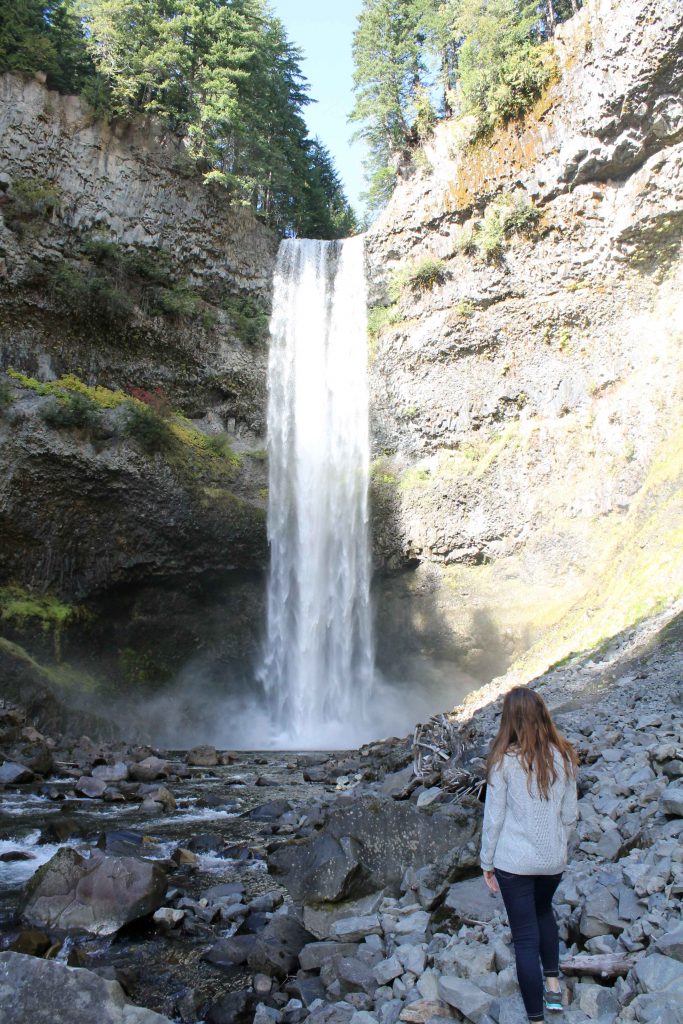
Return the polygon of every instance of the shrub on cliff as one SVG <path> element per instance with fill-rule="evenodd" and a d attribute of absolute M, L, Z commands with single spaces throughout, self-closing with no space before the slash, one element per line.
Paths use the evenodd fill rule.
<path fill-rule="evenodd" d="M 458 72 L 464 111 L 476 114 L 479 134 L 486 134 L 498 124 L 520 116 L 539 97 L 554 76 L 555 68 L 552 47 L 542 42 L 545 24 L 539 16 L 539 4 L 532 0 L 463 0 L 456 23 L 463 40 L 459 55 Z"/>
<path fill-rule="evenodd" d="M 142 448 L 148 452 L 170 452 L 177 446 L 177 440 L 168 422 L 152 408 L 137 401 L 132 400 L 124 404 L 124 412 L 122 424 L 122 434 L 138 442 Z"/>
<path fill-rule="evenodd" d="M 61 201 L 61 193 L 55 185 L 48 181 L 34 176 L 35 177 L 18 177 L 12 182 L 8 198 L 3 208 L 3 217 L 7 227 L 21 237 L 30 225 L 39 224 L 47 220 L 59 206 Z"/>
<path fill-rule="evenodd" d="M 48 275 L 48 289 L 64 313 L 77 319 L 91 319 L 106 323 L 119 323 L 127 321 L 132 317 L 134 310 L 133 302 L 125 292 L 114 285 L 108 275 L 88 265 L 73 266 L 65 264 L 51 271 Z"/>
<path fill-rule="evenodd" d="M 444 282 L 448 274 L 445 262 L 441 259 L 428 256 L 415 262 L 410 266 L 394 272 L 389 287 L 390 297 L 393 301 L 397 301 L 401 294 L 407 289 L 418 292 L 431 291 L 435 286 Z"/>
<path fill-rule="evenodd" d="M 61 396 L 53 398 L 51 402 L 45 406 L 41 412 L 43 420 L 50 426 L 56 429 L 65 428 L 74 428 L 92 432 L 97 428 L 99 420 L 99 409 L 96 403 L 85 395 L 78 393 L 65 393 Z"/>

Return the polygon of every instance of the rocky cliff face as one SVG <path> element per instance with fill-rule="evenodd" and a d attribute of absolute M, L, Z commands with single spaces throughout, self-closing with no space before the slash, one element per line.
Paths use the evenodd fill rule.
<path fill-rule="evenodd" d="M 207 658 L 222 681 L 240 674 L 258 642 L 262 604 L 262 574 L 266 562 L 264 430 L 268 311 L 277 238 L 244 208 L 230 207 L 223 192 L 203 184 L 176 138 L 162 135 L 154 123 L 103 125 L 78 98 L 49 93 L 39 81 L 4 75 L 0 113 L 0 368 L 6 372 L 0 419 L 1 509 L 0 601 L 5 639 L 26 646 L 40 659 L 54 658 L 53 639 L 59 633 L 59 655 L 93 676 L 108 678 L 119 689 L 169 680 L 188 659 Z M 158 439 L 145 433 L 144 413 L 150 405 L 163 419 Z M 74 671 L 67 681 L 81 684 L 83 675 Z M 11 660 L 17 651 L 2 649 L 2 658 Z M 131 427 L 130 395 L 137 396 Z M 88 407 L 72 415 L 74 401 Z"/>
<path fill-rule="evenodd" d="M 443 124 L 426 152 L 431 169 L 416 172 L 403 183 L 367 239 L 376 333 L 371 342 L 373 413 L 375 558 L 382 572 L 377 599 L 382 665 L 395 675 L 445 678 L 452 696 L 516 664 L 523 679 L 574 650 L 589 648 L 676 598 L 683 576 L 681 410 L 681 227 L 683 223 L 683 53 L 678 5 L 647 0 L 592 0 L 557 32 L 558 80 L 522 123 L 509 126 L 489 141 L 467 146 L 468 121 Z"/>

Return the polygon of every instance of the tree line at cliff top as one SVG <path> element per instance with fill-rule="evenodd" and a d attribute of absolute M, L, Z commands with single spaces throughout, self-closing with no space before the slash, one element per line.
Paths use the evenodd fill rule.
<path fill-rule="evenodd" d="M 471 114 L 465 137 L 471 142 L 486 135 L 501 123 L 519 117 L 540 96 L 555 74 L 551 38 L 558 23 L 576 13 L 583 0 L 364 0 L 353 43 L 355 104 L 350 118 L 359 124 L 357 135 L 367 143 L 368 203 L 370 209 L 382 207 L 396 184 L 398 166 L 406 156 L 415 155 L 440 118 Z"/>
<path fill-rule="evenodd" d="M 80 93 L 101 117 L 116 118 L 152 114 L 185 140 L 189 169 L 194 161 L 209 182 L 225 187 L 229 201 L 250 204 L 269 225 L 282 233 L 332 239 L 352 234 L 358 227 L 328 149 L 308 135 L 303 113 L 310 100 L 301 67 L 302 55 L 264 0 L 0 0 L 0 71 L 45 72 L 48 86 L 64 93 Z M 367 147 L 368 210 L 377 210 L 386 202 L 396 184 L 398 169 L 407 156 L 413 161 L 440 118 L 470 113 L 467 140 L 479 139 L 501 122 L 520 116 L 541 94 L 555 74 L 551 38 L 557 24 L 577 11 L 583 0 L 364 0 L 353 42 L 355 103 L 351 117 Z"/>
<path fill-rule="evenodd" d="M 251 204 L 259 216 L 281 233 L 333 239 L 353 234 L 358 226 L 327 148 L 309 136 L 302 112 L 309 102 L 308 85 L 301 71 L 301 51 L 288 39 L 285 27 L 262 0 L 0 0 L 0 71 L 45 72 L 48 87 L 66 94 L 80 93 L 101 117 L 114 118 L 153 115 L 185 140 L 189 169 L 195 161 L 210 184 L 224 186 L 230 201 Z"/>

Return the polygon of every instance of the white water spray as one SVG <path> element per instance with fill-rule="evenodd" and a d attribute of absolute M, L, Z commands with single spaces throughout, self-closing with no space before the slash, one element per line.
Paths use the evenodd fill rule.
<path fill-rule="evenodd" d="M 268 419 L 269 491 L 268 528 L 271 551 L 265 650 L 260 676 L 266 691 L 277 745 L 316 748 L 357 744 L 372 735 L 368 711 L 374 671 L 370 600 L 370 559 L 368 529 L 368 496 L 369 455 L 366 298 L 362 237 L 339 242 L 283 240 L 276 266 L 269 366 L 269 404 Z"/>

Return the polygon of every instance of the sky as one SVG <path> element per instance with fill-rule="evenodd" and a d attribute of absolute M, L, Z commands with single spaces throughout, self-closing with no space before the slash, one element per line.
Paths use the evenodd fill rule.
<path fill-rule="evenodd" d="M 272 0 L 270 5 L 286 26 L 288 37 L 304 51 L 302 70 L 310 82 L 310 96 L 318 102 L 307 105 L 305 115 L 311 136 L 317 135 L 333 156 L 337 170 L 344 184 L 347 197 L 357 212 L 361 212 L 360 194 L 364 189 L 362 162 L 364 153 L 362 143 L 351 144 L 349 140 L 355 126 L 348 125 L 347 120 L 353 104 L 352 81 L 353 66 L 351 49 L 356 20 L 362 6 L 361 0 Z"/>

